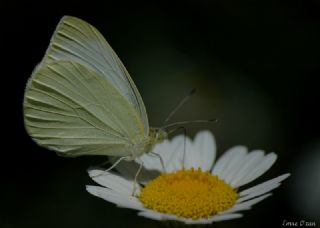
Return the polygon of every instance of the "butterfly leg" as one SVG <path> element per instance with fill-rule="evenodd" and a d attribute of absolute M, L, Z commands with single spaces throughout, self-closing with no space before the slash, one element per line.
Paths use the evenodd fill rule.
<path fill-rule="evenodd" d="M 135 193 L 138 183 L 138 178 L 143 166 L 143 162 L 139 157 L 137 158 L 139 161 L 139 167 L 135 175 L 134 180 L 134 184 L 132 194 L 133 197 L 135 194 Z"/>
<path fill-rule="evenodd" d="M 122 160 L 130 158 L 128 156 L 124 156 L 122 157 L 121 157 L 117 160 L 108 168 L 102 172 L 96 175 L 90 177 L 97 177 L 105 173 L 106 172 L 108 172 L 118 165 Z M 107 161 L 103 163 L 99 166 L 102 166 L 109 162 L 110 161 Z"/>
<path fill-rule="evenodd" d="M 167 173 L 166 172 L 163 159 L 162 159 L 161 155 L 158 154 L 154 152 L 150 152 L 149 154 L 153 155 L 159 158 L 159 162 L 160 161 L 163 173 Z"/>

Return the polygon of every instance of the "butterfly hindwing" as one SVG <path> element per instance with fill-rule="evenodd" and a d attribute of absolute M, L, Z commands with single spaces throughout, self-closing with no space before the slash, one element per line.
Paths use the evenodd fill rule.
<path fill-rule="evenodd" d="M 47 64 L 43 64 L 36 68 L 27 86 L 24 101 L 24 107 L 25 123 L 27 130 L 34 140 L 39 144 L 50 149 L 57 151 L 66 156 L 95 155 L 125 156 L 130 155 L 130 147 L 138 142 L 134 141 L 144 137 L 144 133 L 143 124 L 139 115 L 131 104 L 115 87 L 98 72 L 74 61 L 53 61 Z"/>

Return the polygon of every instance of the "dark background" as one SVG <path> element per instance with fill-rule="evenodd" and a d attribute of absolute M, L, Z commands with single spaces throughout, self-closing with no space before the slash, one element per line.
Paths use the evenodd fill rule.
<path fill-rule="evenodd" d="M 82 18 L 98 28 L 121 58 L 139 89 L 148 111 L 150 126 L 160 126 L 168 114 L 190 89 L 195 88 L 197 92 L 172 120 L 184 120 L 217 118 L 220 122 L 210 125 L 187 125 L 188 135 L 192 136 L 198 131 L 204 128 L 212 130 L 216 137 L 219 155 L 232 146 L 240 144 L 246 145 L 251 149 L 261 148 L 268 152 L 274 151 L 280 156 L 274 167 L 255 183 L 289 172 L 293 175 L 279 188 L 274 191 L 274 196 L 253 207 L 251 211 L 245 211 L 242 219 L 212 225 L 212 227 L 281 227 L 284 220 L 295 222 L 303 220 L 320 223 L 320 156 L 320 113 L 319 109 L 320 39 L 320 4 L 317 0 L 265 1 L 234 1 L 230 0 L 165 2 L 158 3 L 103 1 L 71 2 L 44 1 L 38 3 L 9 1 L 0 3 L 1 24 L 1 82 L 2 146 L 1 150 L 0 227 L 160 227 L 160 223 L 136 216 L 136 211 L 120 208 L 88 194 L 85 190 L 85 184 L 93 184 L 86 172 L 87 167 L 104 162 L 105 158 L 87 157 L 72 159 L 59 157 L 54 153 L 37 146 L 26 133 L 23 125 L 22 104 L 25 85 L 34 67 L 42 58 L 55 27 L 62 16 L 67 14 Z"/>

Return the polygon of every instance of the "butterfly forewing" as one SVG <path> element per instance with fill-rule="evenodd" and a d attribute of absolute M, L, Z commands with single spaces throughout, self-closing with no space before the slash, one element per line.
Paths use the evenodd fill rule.
<path fill-rule="evenodd" d="M 116 54 L 98 30 L 83 20 L 70 16 L 64 16 L 61 20 L 58 25 L 51 40 L 49 47 L 43 60 L 40 66 L 45 66 L 51 62 L 64 60 L 73 61 L 81 64 L 85 67 L 94 70 L 118 90 L 123 97 L 132 105 L 140 117 L 143 124 L 144 136 L 147 136 L 149 132 L 149 127 L 148 120 L 144 104 L 140 95 L 132 79 Z"/>

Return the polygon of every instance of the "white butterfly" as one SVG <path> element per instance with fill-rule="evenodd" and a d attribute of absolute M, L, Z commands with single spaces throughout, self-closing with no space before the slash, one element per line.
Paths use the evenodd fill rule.
<path fill-rule="evenodd" d="M 166 131 L 160 128 L 149 128 L 148 119 L 143 101 L 133 81 L 117 55 L 97 29 L 80 19 L 66 15 L 61 20 L 55 31 L 45 55 L 42 61 L 34 70 L 25 90 L 24 105 L 24 117 L 26 129 L 32 138 L 40 145 L 55 151 L 60 155 L 72 157 L 84 155 L 96 155 L 119 156 L 133 159 L 151 150 L 155 144 L 163 141 L 167 136 Z"/>

